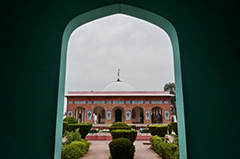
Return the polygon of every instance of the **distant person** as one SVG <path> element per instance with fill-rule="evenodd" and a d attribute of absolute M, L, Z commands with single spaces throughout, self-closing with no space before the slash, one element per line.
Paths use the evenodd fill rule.
<path fill-rule="evenodd" d="M 174 117 L 174 122 L 177 122 L 176 115 L 172 116 Z"/>
<path fill-rule="evenodd" d="M 101 116 L 99 112 L 98 117 L 98 121 L 100 125 L 101 122 Z"/>
<path fill-rule="evenodd" d="M 174 122 L 174 116 L 172 114 L 172 122 Z"/>
<path fill-rule="evenodd" d="M 93 114 L 93 123 L 96 124 L 97 122 L 97 115 Z"/>

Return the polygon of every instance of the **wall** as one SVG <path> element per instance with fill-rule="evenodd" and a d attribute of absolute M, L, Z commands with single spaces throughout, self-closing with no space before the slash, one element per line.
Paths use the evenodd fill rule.
<path fill-rule="evenodd" d="M 0 5 L 0 47 L 1 93 L 0 97 L 1 105 L 0 125 L 1 147 L 0 156 L 4 159 L 20 158 L 27 159 L 52 159 L 54 155 L 55 129 L 60 57 L 62 37 L 65 28 L 69 21 L 75 17 L 90 10 L 120 2 L 147 10 L 160 15 L 169 20 L 175 27 L 178 35 L 180 48 L 182 75 L 185 111 L 188 155 L 189 159 L 212 158 L 239 158 L 238 136 L 240 108 L 238 104 L 238 99 L 240 75 L 238 70 L 239 66 L 240 27 L 239 23 L 240 11 L 236 1 L 220 0 L 205 1 L 199 0 L 135 0 L 131 1 L 125 0 L 108 0 L 56 1 L 37 1 L 11 0 L 1 0 Z"/>
<path fill-rule="evenodd" d="M 170 97 L 168 96 L 67 96 L 67 113 L 70 109 L 75 118 L 74 114 L 76 114 L 76 108 L 81 107 L 85 108 L 85 112 L 86 114 L 85 119 L 86 123 L 93 123 L 93 114 L 94 110 L 99 111 L 95 109 L 100 107 L 105 109 L 105 115 L 107 110 L 111 110 L 111 120 L 105 120 L 105 124 L 111 124 L 116 121 L 115 120 L 115 110 L 119 107 L 122 111 L 122 121 L 127 123 L 128 124 L 132 124 L 132 118 L 130 120 L 126 120 L 126 111 L 130 109 L 131 113 L 133 108 L 140 107 L 143 109 L 144 115 L 144 124 L 151 124 L 152 122 L 152 118 L 150 117 L 150 119 L 146 120 L 145 116 L 145 111 L 148 110 L 150 111 L 150 115 L 151 116 L 152 112 L 152 108 L 156 107 L 160 107 L 162 110 L 162 117 L 163 124 L 168 124 L 172 121 L 170 117 L 169 120 L 165 120 L 165 110 L 167 110 L 171 113 L 170 107 Z M 92 111 L 92 115 L 91 119 L 87 120 L 87 113 L 88 109 Z M 136 114 L 138 114 L 138 121 L 140 121 L 140 110 L 136 109 Z M 132 101 L 143 101 L 143 104 L 133 104 Z M 150 103 L 153 101 L 162 101 L 162 104 L 154 104 Z M 114 104 L 113 101 L 123 101 L 123 104 Z M 83 101 L 86 103 L 84 104 L 74 103 L 77 101 Z M 101 104 L 97 103 L 94 103 L 94 101 L 103 101 L 105 102 Z M 164 101 L 168 101 L 169 103 L 165 105 Z M 111 104 L 108 104 L 107 101 L 111 101 Z M 130 104 L 127 104 L 126 101 L 130 101 Z M 148 105 L 147 103 L 146 105 L 145 101 L 149 101 Z M 92 103 L 87 103 L 90 101 Z M 71 101 L 71 103 L 68 102 Z M 131 114 L 132 117 L 132 113 Z"/>

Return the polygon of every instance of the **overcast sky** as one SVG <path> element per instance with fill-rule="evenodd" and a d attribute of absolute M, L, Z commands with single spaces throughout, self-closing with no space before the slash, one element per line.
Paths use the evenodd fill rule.
<path fill-rule="evenodd" d="M 74 90 L 83 91 L 101 91 L 107 85 L 117 79 L 117 69 L 121 69 L 120 74 L 120 79 L 125 82 L 133 86 L 137 90 L 151 90 L 162 91 L 165 83 L 174 82 L 173 54 L 170 40 L 167 34 L 160 28 L 148 22 L 132 17 L 121 14 L 117 14 L 99 19 L 83 25 L 76 29 L 72 34 L 69 40 L 67 55 L 66 84 L 65 92 Z"/>

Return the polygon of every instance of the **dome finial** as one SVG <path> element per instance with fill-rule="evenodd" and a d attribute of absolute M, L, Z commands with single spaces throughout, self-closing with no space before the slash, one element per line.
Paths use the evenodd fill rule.
<path fill-rule="evenodd" d="M 120 69 L 118 69 L 118 77 L 117 82 L 121 82 L 120 77 Z"/>

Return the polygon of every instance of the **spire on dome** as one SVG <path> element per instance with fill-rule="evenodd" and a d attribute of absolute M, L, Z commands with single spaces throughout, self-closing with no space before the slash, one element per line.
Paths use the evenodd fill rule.
<path fill-rule="evenodd" d="M 121 82 L 120 77 L 120 69 L 118 69 L 118 78 L 116 82 Z"/>
<path fill-rule="evenodd" d="M 118 77 L 116 81 L 109 84 L 102 90 L 105 91 L 109 91 L 107 92 L 112 91 L 118 91 L 116 92 L 123 91 L 136 91 L 136 89 L 132 86 L 126 83 L 121 81 L 120 78 L 120 69 L 118 69 L 118 73 L 117 75 Z"/>

